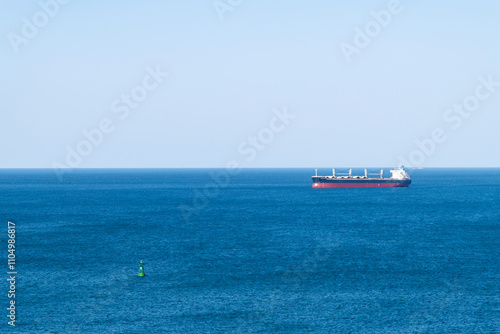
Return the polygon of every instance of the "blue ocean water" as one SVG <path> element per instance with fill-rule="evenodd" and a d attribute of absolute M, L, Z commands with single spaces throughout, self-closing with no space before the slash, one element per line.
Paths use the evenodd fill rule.
<path fill-rule="evenodd" d="M 229 177 L 224 169 L 149 169 L 145 170 L 76 170 L 65 175 L 61 182 L 51 170 L 4 170 L 0 172 L 0 204 L 4 228 L 0 235 L 6 277 L 7 270 L 7 219 L 16 223 L 17 282 L 16 289 L 17 322 L 15 330 L 8 327 L 6 315 L 0 328 L 21 333 L 414 333 L 500 333 L 500 169 L 427 169 L 410 171 L 413 182 L 409 188 L 387 189 L 311 189 L 312 169 L 248 169 Z M 140 259 L 145 262 L 146 277 L 137 277 Z M 1 303 L 6 307 L 8 286 L 4 279 Z"/>

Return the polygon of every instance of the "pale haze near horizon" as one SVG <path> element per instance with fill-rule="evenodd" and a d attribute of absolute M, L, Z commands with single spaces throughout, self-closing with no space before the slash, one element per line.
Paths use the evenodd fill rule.
<path fill-rule="evenodd" d="M 7 34 L 21 34 L 24 16 L 30 21 L 41 8 L 37 1 L 2 2 L 0 67 L 2 75 L 1 152 L 1 168 L 51 168 L 55 162 L 65 163 L 68 147 L 75 148 L 85 137 L 81 131 L 97 128 L 103 119 L 113 119 L 114 129 L 78 164 L 78 168 L 121 167 L 224 167 L 232 159 L 244 167 L 278 167 L 393 166 L 419 149 L 415 141 L 425 142 L 436 129 L 442 129 L 447 140 L 436 144 L 422 162 L 422 167 L 499 167 L 500 87 L 490 94 L 461 124 L 443 120 L 446 111 L 475 93 L 480 77 L 500 82 L 499 3 L 494 1 L 437 3 L 429 1 L 399 1 L 399 10 L 370 42 L 347 60 L 341 48 L 342 43 L 353 45 L 357 27 L 363 30 L 374 18 L 371 13 L 386 10 L 390 1 L 333 2 L 329 1 L 242 1 L 220 16 L 211 0 L 190 2 L 154 1 L 138 3 L 127 1 L 86 2 L 74 1 L 61 5 L 56 14 L 15 52 Z M 159 67 L 170 74 L 123 120 L 113 111 L 112 102 L 142 83 L 149 70 Z M 274 137 L 252 156 L 241 153 L 249 136 L 256 136 L 273 121 L 276 112 L 284 110 L 296 116 L 273 133 Z"/>

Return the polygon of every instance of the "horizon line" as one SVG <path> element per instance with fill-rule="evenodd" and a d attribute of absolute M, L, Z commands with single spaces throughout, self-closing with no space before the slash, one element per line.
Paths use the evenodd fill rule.
<path fill-rule="evenodd" d="M 176 169 L 227 169 L 227 167 L 79 167 L 75 168 L 67 168 L 66 171 L 79 170 L 106 169 Z M 336 168 L 352 168 L 394 168 L 396 167 L 380 166 L 365 166 L 361 167 L 357 166 L 346 166 L 329 167 L 322 166 L 324 167 L 238 167 L 238 169 L 320 169 L 329 168 L 327 169 Z M 424 169 L 437 168 L 442 169 L 449 168 L 487 168 L 496 169 L 500 168 L 500 166 L 431 166 L 427 167 L 404 167 L 410 169 Z M 47 167 L 0 167 L 0 170 L 52 170 L 55 168 Z"/>

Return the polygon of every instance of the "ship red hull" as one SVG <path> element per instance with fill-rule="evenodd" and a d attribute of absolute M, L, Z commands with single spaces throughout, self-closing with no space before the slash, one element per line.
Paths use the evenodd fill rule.
<path fill-rule="evenodd" d="M 403 187 L 407 187 L 410 185 L 407 183 L 394 182 L 388 183 L 361 183 L 363 182 L 355 183 L 323 183 L 313 183 L 312 188 L 318 189 L 335 188 L 382 188 Z"/>

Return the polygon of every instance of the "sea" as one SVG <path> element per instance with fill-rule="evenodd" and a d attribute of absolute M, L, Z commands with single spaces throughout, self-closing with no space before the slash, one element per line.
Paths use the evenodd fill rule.
<path fill-rule="evenodd" d="M 15 333 L 500 333 L 500 169 L 425 168 L 408 170 L 413 182 L 408 188 L 376 189 L 312 189 L 313 168 L 302 169 L 78 169 L 59 175 L 52 170 L 32 169 L 0 170 L 0 205 L 1 209 L 0 250 L 2 254 L 0 296 L 0 333 Z M 8 224 L 15 223 L 15 275 L 8 274 Z M 15 326 L 9 325 L 9 304 L 15 300 Z M 15 297 L 9 298 L 10 280 L 11 275 L 15 277 Z M 138 277 L 140 260 L 144 262 L 145 277 Z M 327 169 L 319 169 L 320 176 L 332 172 Z"/>

